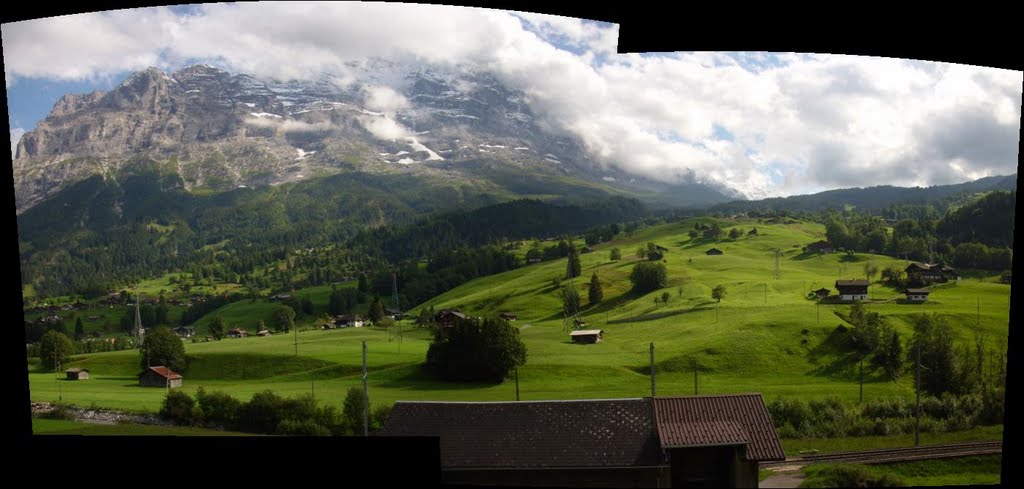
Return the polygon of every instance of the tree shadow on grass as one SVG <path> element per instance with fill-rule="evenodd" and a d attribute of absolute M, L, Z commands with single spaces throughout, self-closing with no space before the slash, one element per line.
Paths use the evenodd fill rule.
<path fill-rule="evenodd" d="M 688 309 L 666 311 L 654 313 L 644 314 L 627 318 L 609 320 L 606 324 L 617 324 L 650 321 L 678 315 L 682 315 L 692 313 L 713 309 L 714 301 L 704 301 L 695 305 Z"/>
<path fill-rule="evenodd" d="M 427 370 L 424 364 L 415 364 L 400 368 L 406 371 L 377 385 L 382 387 L 398 389 L 406 391 L 443 391 L 477 389 L 483 389 L 501 385 L 491 382 L 472 382 L 446 381 Z"/>
<path fill-rule="evenodd" d="M 814 364 L 830 357 L 832 358 L 805 373 L 809 375 L 821 376 L 855 382 L 860 379 L 860 364 L 863 357 L 861 353 L 854 349 L 849 331 L 841 332 L 838 328 L 833 330 L 825 340 L 807 352 L 807 358 Z M 882 369 L 871 364 L 869 355 L 864 362 L 865 381 L 875 382 L 889 380 Z"/>

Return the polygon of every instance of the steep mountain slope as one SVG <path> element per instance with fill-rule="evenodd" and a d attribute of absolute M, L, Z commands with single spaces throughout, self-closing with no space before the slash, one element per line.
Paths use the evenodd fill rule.
<path fill-rule="evenodd" d="M 573 138 L 546 128 L 537 120 L 524 93 L 506 88 L 489 73 L 461 68 L 443 70 L 425 65 L 402 65 L 374 60 L 352 66 L 356 79 L 343 81 L 327 73 L 315 81 L 264 81 L 245 74 L 232 74 L 207 65 L 192 66 L 169 74 L 153 68 L 133 74 L 111 91 L 62 97 L 45 120 L 19 140 L 14 166 L 17 205 L 19 214 L 70 185 L 96 174 L 112 179 L 132 160 L 143 158 L 158 162 L 166 172 L 178 174 L 183 189 L 229 190 L 234 188 L 270 185 L 356 170 L 377 173 L 400 173 L 484 180 L 501 177 L 473 162 L 488 161 L 487 168 L 526 177 L 516 194 L 537 194 L 552 178 L 573 177 L 606 194 L 637 195 L 665 205 L 723 202 L 726 196 L 702 186 L 699 193 L 657 188 L 652 184 L 599 169 Z"/>

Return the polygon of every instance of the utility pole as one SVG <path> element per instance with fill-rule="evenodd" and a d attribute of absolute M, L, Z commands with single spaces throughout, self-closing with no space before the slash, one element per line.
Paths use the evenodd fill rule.
<path fill-rule="evenodd" d="M 364 399 L 363 413 L 364 429 L 364 437 L 368 436 L 368 401 L 367 378 L 367 367 L 366 354 L 367 356 L 366 342 L 362 341 L 362 346 L 363 375 L 362 375 Z"/>
<path fill-rule="evenodd" d="M 520 400 L 519 380 L 518 371 L 518 366 L 515 366 L 515 372 L 516 394 L 516 401 Z"/>
<path fill-rule="evenodd" d="M 654 354 L 654 344 L 652 341 L 650 344 L 650 367 L 651 375 L 650 373 L 651 381 L 651 391 L 652 397 L 655 397 L 656 392 L 655 387 L 655 377 Z"/>
<path fill-rule="evenodd" d="M 864 357 L 862 353 L 862 357 L 860 363 L 860 403 L 863 403 L 863 395 L 864 373 Z"/>
<path fill-rule="evenodd" d="M 58 358 L 58 349 L 55 344 L 54 351 L 55 379 L 57 383 L 58 387 L 58 391 L 59 395 L 58 400 L 62 402 L 62 385 L 60 382 L 59 374 L 60 366 Z"/>
<path fill-rule="evenodd" d="M 919 446 L 920 418 L 920 414 L 921 410 L 920 405 L 920 371 L 921 367 L 920 354 L 920 342 L 916 346 L 916 410 L 915 433 L 915 446 Z"/>

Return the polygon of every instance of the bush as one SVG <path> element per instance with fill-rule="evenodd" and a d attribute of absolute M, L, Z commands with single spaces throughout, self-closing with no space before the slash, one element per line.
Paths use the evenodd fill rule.
<path fill-rule="evenodd" d="M 59 420 L 75 420 L 76 418 L 73 412 L 66 406 L 62 404 L 54 404 L 53 409 L 48 412 L 40 414 L 39 418 Z"/>
<path fill-rule="evenodd" d="M 299 436 L 330 436 L 331 432 L 326 428 L 317 423 L 313 420 L 309 419 L 305 420 L 299 420 L 287 419 L 280 422 L 275 432 L 276 435 Z"/>
<path fill-rule="evenodd" d="M 903 480 L 898 477 L 888 474 L 879 474 L 873 471 L 868 467 L 860 465 L 844 464 L 822 464 L 808 467 L 804 470 L 808 475 L 807 479 L 799 487 L 902 487 L 906 485 Z"/>
<path fill-rule="evenodd" d="M 777 429 L 787 424 L 795 430 L 799 430 L 809 416 L 808 408 L 799 398 L 785 398 L 777 397 L 767 405 L 768 410 L 774 425 Z"/>
<path fill-rule="evenodd" d="M 238 427 L 244 432 L 274 434 L 281 419 L 281 409 L 284 399 L 268 389 L 264 391 L 254 394 L 250 401 L 240 406 L 237 419 Z"/>
<path fill-rule="evenodd" d="M 196 400 L 204 415 L 204 419 L 206 423 L 226 428 L 234 426 L 237 420 L 239 410 L 241 406 L 241 402 L 227 394 L 222 392 L 215 392 L 207 393 L 200 387 L 195 396 Z"/>
<path fill-rule="evenodd" d="M 195 402 L 192 397 L 179 390 L 172 390 L 166 395 L 161 409 L 159 413 L 162 418 L 173 421 L 176 424 L 186 425 L 192 423 L 192 413 Z"/>

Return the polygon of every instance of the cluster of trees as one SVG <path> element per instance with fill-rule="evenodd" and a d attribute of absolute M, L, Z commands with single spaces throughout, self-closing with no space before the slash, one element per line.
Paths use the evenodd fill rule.
<path fill-rule="evenodd" d="M 824 218 L 827 240 L 840 249 L 882 253 L 918 261 L 935 261 L 953 264 L 958 267 L 997 270 L 1010 269 L 1012 261 L 1012 238 L 1015 192 L 1001 192 L 997 191 L 949 212 L 939 219 L 933 212 L 898 212 L 892 209 L 893 215 L 912 216 L 900 219 L 893 225 L 891 237 L 887 231 L 887 222 L 881 218 L 862 212 L 829 212 Z"/>
<path fill-rule="evenodd" d="M 849 336 L 855 350 L 865 357 L 870 356 L 870 361 L 872 365 L 882 368 L 891 379 L 896 380 L 901 374 L 903 370 L 903 346 L 898 332 L 881 314 L 866 311 L 860 302 L 855 302 L 851 307 L 846 317 L 846 321 L 852 325 Z"/>
<path fill-rule="evenodd" d="M 361 301 L 363 294 L 360 294 L 357 288 L 347 287 L 337 288 L 339 287 L 332 287 L 332 291 L 329 297 L 328 304 L 328 312 L 331 316 L 351 313 Z"/>
<path fill-rule="evenodd" d="M 52 369 L 54 361 L 53 352 L 58 352 L 57 362 L 63 364 L 70 355 L 78 354 L 126 350 L 134 347 L 132 339 L 122 336 L 116 337 L 110 340 L 73 340 L 64 333 L 55 329 L 48 329 L 41 332 L 35 339 L 31 339 L 27 352 L 28 358 L 40 358 L 43 366 L 48 369 Z"/>
<path fill-rule="evenodd" d="M 533 260 L 537 259 L 545 261 L 567 257 L 570 253 L 574 251 L 575 247 L 572 243 L 563 238 L 556 243 L 543 248 L 539 240 L 533 242 L 526 254 L 527 260 Z"/>
<path fill-rule="evenodd" d="M 151 330 L 147 330 L 140 348 L 140 366 L 144 369 L 150 366 L 164 366 L 179 373 L 185 371 L 187 364 L 183 341 L 167 327 L 162 326 Z"/>
<path fill-rule="evenodd" d="M 630 275 L 630 279 L 633 291 L 639 294 L 644 294 L 667 286 L 667 270 L 665 264 L 658 262 L 639 262 L 634 267 Z"/>
<path fill-rule="evenodd" d="M 500 383 L 517 367 L 526 364 L 527 350 L 519 335 L 519 331 L 505 320 L 488 318 L 482 319 L 471 318 L 459 321 L 450 327 L 436 329 L 427 352 L 425 368 L 446 381 L 478 381 Z"/>
<path fill-rule="evenodd" d="M 899 398 L 866 400 L 858 405 L 844 402 L 835 397 L 806 401 L 796 397 L 784 398 L 778 397 L 767 403 L 768 411 L 779 436 L 783 438 L 830 438 L 860 436 L 889 436 L 913 433 L 916 425 L 916 407 L 914 401 Z M 926 394 L 921 397 L 921 431 L 927 433 L 944 432 L 970 429 L 980 425 L 994 425 L 1003 423 L 1004 412 L 1003 399 L 973 394 L 957 395 L 947 393 L 935 396 Z"/>
<path fill-rule="evenodd" d="M 720 225 L 716 222 L 713 222 L 709 225 L 700 222 L 694 223 L 694 228 L 689 232 L 689 236 L 695 239 L 699 237 L 716 240 L 723 236 L 724 232 Z"/>
<path fill-rule="evenodd" d="M 361 436 L 363 432 L 363 393 L 358 388 L 350 388 L 345 398 L 341 412 L 329 405 L 320 406 L 310 393 L 296 398 L 284 398 L 269 390 L 254 394 L 248 402 L 242 402 L 222 392 L 206 392 L 201 386 L 193 397 L 179 390 L 173 390 L 166 395 L 160 411 L 161 416 L 178 424 L 204 426 L 252 433 L 301 436 Z M 391 405 L 382 404 L 372 407 L 369 412 L 370 432 L 379 431 L 391 411 Z"/>

